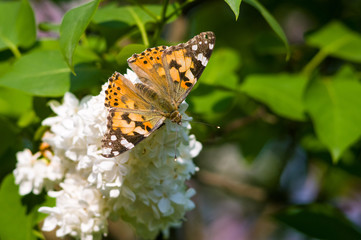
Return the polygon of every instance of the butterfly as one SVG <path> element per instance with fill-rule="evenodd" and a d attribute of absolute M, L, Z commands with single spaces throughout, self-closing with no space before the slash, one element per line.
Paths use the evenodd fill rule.
<path fill-rule="evenodd" d="M 182 117 L 178 110 L 179 105 L 183 102 L 200 77 L 208 62 L 213 50 L 215 42 L 215 36 L 213 32 L 203 32 L 188 41 L 174 46 L 161 46 L 147 49 L 141 53 L 132 55 L 127 61 L 129 66 L 140 79 L 134 83 L 116 71 L 108 80 L 108 87 L 105 93 L 105 105 L 108 111 L 107 124 L 107 131 L 102 140 L 103 156 L 108 158 L 117 156 L 122 153 L 133 148 L 137 144 L 163 125 L 166 118 L 177 124 L 181 124 Z"/>

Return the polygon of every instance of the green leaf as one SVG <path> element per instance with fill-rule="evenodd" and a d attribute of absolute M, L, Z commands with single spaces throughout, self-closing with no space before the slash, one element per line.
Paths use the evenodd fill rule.
<path fill-rule="evenodd" d="M 310 35 L 306 38 L 306 42 L 311 46 L 319 48 L 324 54 L 328 54 L 337 57 L 347 60 L 356 62 L 361 63 L 361 34 L 360 34 L 349 29 L 345 26 L 338 22 L 331 22 L 324 27 L 318 31 Z"/>
<path fill-rule="evenodd" d="M 8 73 L 8 71 L 11 66 L 11 62 L 9 61 L 3 61 L 1 62 L 0 63 L 0 79 L 7 71 Z"/>
<path fill-rule="evenodd" d="M 84 63 L 80 64 L 75 65 L 75 70 L 76 76 L 72 75 L 71 76 L 71 86 L 70 91 L 73 92 L 85 89 L 88 89 L 93 86 L 98 86 L 99 89 L 107 80 L 107 78 L 112 74 L 111 72 L 107 73 L 101 70 L 90 64 Z"/>
<path fill-rule="evenodd" d="M 54 32 L 59 33 L 60 29 L 60 24 L 57 24 L 49 22 L 40 22 L 38 26 L 39 30 L 46 32 Z"/>
<path fill-rule="evenodd" d="M 96 11 L 99 4 L 101 0 L 95 0 L 80 6 L 76 8 L 72 9 L 65 14 L 62 22 L 60 28 L 60 46 L 63 54 L 65 58 L 66 62 L 72 71 L 74 71 L 73 64 L 73 56 L 76 48 L 81 37 Z"/>
<path fill-rule="evenodd" d="M 342 153 L 356 141 L 358 140 L 361 134 L 361 129 L 359 125 L 361 121 L 361 114 L 360 110 L 361 102 L 361 84 L 346 74 L 343 79 L 341 74 L 337 74 L 333 79 L 326 78 L 314 80 L 307 90 L 305 96 L 305 106 L 311 117 L 318 137 L 327 147 L 331 153 L 334 161 L 338 160 Z"/>
<path fill-rule="evenodd" d="M 204 115 L 208 119 L 220 116 L 225 112 L 230 109 L 235 98 L 235 92 L 223 91 L 211 86 L 208 86 L 203 84 L 199 84 L 199 87 L 191 92 L 187 99 L 191 102 L 190 106 L 193 112 Z"/>
<path fill-rule="evenodd" d="M 127 64 L 127 59 L 133 55 L 133 54 L 138 53 L 140 53 L 145 50 L 144 49 L 148 48 L 145 45 L 141 44 L 129 44 L 123 48 L 122 49 L 119 53 L 116 58 L 118 63 L 118 64 L 122 65 Z"/>
<path fill-rule="evenodd" d="M 242 0 L 225 0 L 225 1 L 229 6 L 231 8 L 235 15 L 237 21 L 239 15 L 239 11 Z"/>
<path fill-rule="evenodd" d="M 18 117 L 24 113 L 30 111 L 32 108 L 32 98 L 30 95 L 18 90 L 1 87 L 0 88 L 0 114 L 7 116 L 14 117 Z"/>
<path fill-rule="evenodd" d="M 289 59 L 290 55 L 290 48 L 286 36 L 281 27 L 273 16 L 269 13 L 267 9 L 262 6 L 257 0 L 245 0 L 245 2 L 246 2 L 258 10 L 264 18 L 268 23 L 273 30 L 281 40 L 284 43 L 287 53 L 286 59 Z"/>
<path fill-rule="evenodd" d="M 336 209 L 330 206 L 326 205 L 316 204 L 311 205 L 301 206 L 294 206 L 286 209 L 279 213 L 274 216 L 279 221 L 286 224 L 291 227 L 313 238 L 321 239 L 334 240 L 344 239 L 353 240 L 361 239 L 361 234 L 360 229 L 347 220 L 343 214 Z"/>
<path fill-rule="evenodd" d="M 241 87 L 241 91 L 245 92 L 246 94 L 267 105 L 276 113 L 282 116 L 296 120 L 305 120 L 303 101 L 302 97 L 307 83 L 306 77 L 299 75 L 294 75 L 283 73 L 284 74 L 264 75 L 249 75 Z"/>
<path fill-rule="evenodd" d="M 0 79 L 0 86 L 3 86 L 23 91 L 31 95 L 42 96 L 62 96 L 65 92 L 69 90 L 70 84 L 69 76 L 70 71 L 59 51 L 34 51 L 18 60 L 12 67 L 10 71 L 3 75 Z"/>
<path fill-rule="evenodd" d="M 20 196 L 18 192 L 18 188 L 15 184 L 14 175 L 8 175 L 3 181 L 0 190 L 0 212 L 1 210 L 0 219 L 0 239 L 26 240 L 36 239 L 32 232 L 34 223 L 32 214 L 28 215 L 26 213 L 26 207 L 22 205 Z"/>
<path fill-rule="evenodd" d="M 109 22 L 123 22 L 128 26 L 132 26 L 136 24 L 136 22 L 127 8 L 132 8 L 143 24 L 154 22 L 158 21 L 148 13 L 141 8 L 137 6 L 118 6 L 114 4 L 108 4 L 108 5 L 99 9 L 94 16 L 93 21 L 98 24 Z M 150 12 L 159 19 L 162 12 L 162 5 L 149 5 L 145 4 L 144 7 Z M 170 14 L 177 9 L 178 4 L 170 4 L 167 9 L 166 15 Z M 169 21 L 176 19 L 172 17 Z"/>
<path fill-rule="evenodd" d="M 23 0 L 21 1 L 1 1 L 0 4 L 0 50 L 10 48 L 14 53 L 17 52 L 16 54 L 20 54 L 17 49 L 17 47 L 28 47 L 35 43 L 36 37 L 36 28 L 34 14 L 32 8 L 27 0 Z"/>
<path fill-rule="evenodd" d="M 230 89 L 236 89 L 238 85 L 238 76 L 235 72 L 240 68 L 241 62 L 240 56 L 235 50 L 223 48 L 218 50 L 214 52 L 209 61 L 200 79 L 201 82 L 207 84 L 211 85 L 220 86 Z"/>

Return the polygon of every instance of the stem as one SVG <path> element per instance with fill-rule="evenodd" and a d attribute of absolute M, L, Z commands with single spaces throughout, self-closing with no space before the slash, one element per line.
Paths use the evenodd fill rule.
<path fill-rule="evenodd" d="M 346 36 L 335 41 L 321 49 L 311 60 L 307 65 L 303 68 L 302 73 L 309 77 L 310 75 L 314 70 L 330 53 L 334 52 L 341 47 L 349 43 L 350 40 L 352 40 L 352 37 L 350 36 Z"/>
<path fill-rule="evenodd" d="M 149 46 L 149 42 L 147 34 L 145 28 L 144 24 L 142 22 L 138 16 L 132 8 L 128 7 L 128 11 L 129 11 L 136 22 L 137 25 L 141 34 L 144 45 Z"/>
<path fill-rule="evenodd" d="M 165 18 L 167 9 L 169 2 L 169 0 L 164 0 L 163 2 L 163 6 L 161 18 L 161 22 L 164 23 Z"/>
<path fill-rule="evenodd" d="M 320 50 L 311 60 L 307 65 L 303 68 L 302 73 L 307 76 L 310 76 L 311 74 L 316 68 L 328 55 L 328 53 L 322 50 Z"/>
<path fill-rule="evenodd" d="M 151 17 L 154 19 L 154 20 L 159 21 L 159 17 L 157 16 L 147 8 L 145 6 L 134 0 L 127 0 L 130 2 L 136 5 L 142 9 L 144 11 Z"/>
<path fill-rule="evenodd" d="M 16 45 L 11 41 L 7 38 L 3 36 L 0 36 L 0 37 L 6 44 L 17 59 L 19 59 L 21 56 L 21 54 Z"/>
<path fill-rule="evenodd" d="M 151 42 L 155 45 L 158 40 L 160 36 L 161 31 L 167 20 L 166 19 L 166 12 L 169 4 L 169 0 L 164 0 L 163 2 L 163 6 L 161 15 L 161 19 L 158 21 L 157 28 L 156 27 L 153 37 L 153 41 Z"/>
<path fill-rule="evenodd" d="M 187 5 L 192 2 L 194 2 L 194 0 L 188 0 L 186 1 L 179 5 L 180 6 L 176 9 L 165 18 L 165 21 L 167 21 L 176 14 L 179 10 L 183 8 Z"/>

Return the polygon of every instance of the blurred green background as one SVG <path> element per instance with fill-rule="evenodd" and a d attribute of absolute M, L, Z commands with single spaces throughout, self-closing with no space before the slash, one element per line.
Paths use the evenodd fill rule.
<path fill-rule="evenodd" d="M 361 0 L 331 0 L 295 1 L 215 0 L 171 1 L 164 12 L 164 1 L 106 1 L 34 0 L 8 1 L 0 0 L 0 180 L 4 179 L 15 168 L 17 152 L 25 148 L 37 152 L 43 131 L 41 121 L 52 114 L 47 102 L 52 99 L 60 100 L 66 91 L 70 91 L 80 98 L 88 94 L 97 95 L 102 85 L 114 71 L 125 73 L 127 67 L 126 59 L 136 52 L 158 45 L 171 45 L 186 41 L 203 31 L 214 31 L 217 39 L 213 54 L 200 80 L 187 98 L 189 115 L 193 117 L 192 131 L 203 145 L 203 150 L 195 162 L 201 169 L 189 183 L 198 192 L 194 198 L 197 208 L 188 213 L 182 227 L 171 231 L 171 239 L 223 239 L 361 239 L 361 126 Z M 44 194 L 40 196 L 31 195 L 21 198 L 12 182 L 4 181 L 0 190 L 0 237 L 2 231 L 23 231 L 28 236 L 39 221 L 28 216 L 44 201 Z M 133 233 L 126 230 L 126 226 L 114 222 L 106 239 L 135 239 Z M 19 230 L 19 225 L 8 220 L 20 221 L 25 227 Z M 68 19 L 61 20 L 67 11 Z"/>

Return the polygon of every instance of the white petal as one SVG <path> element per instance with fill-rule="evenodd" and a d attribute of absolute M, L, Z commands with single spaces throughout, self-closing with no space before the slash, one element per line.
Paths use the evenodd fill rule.
<path fill-rule="evenodd" d="M 20 195 L 24 195 L 29 194 L 32 190 L 32 183 L 28 181 L 24 181 L 26 182 L 22 182 L 19 187 L 19 191 Z"/>
<path fill-rule="evenodd" d="M 54 230 L 57 225 L 58 222 L 56 218 L 52 216 L 48 216 L 50 217 L 45 218 L 42 228 L 43 231 L 50 231 Z M 40 212 L 40 209 L 39 210 Z"/>
<path fill-rule="evenodd" d="M 104 171 L 109 171 L 113 169 L 115 164 L 114 161 L 102 161 L 99 165 L 100 168 Z"/>
<path fill-rule="evenodd" d="M 178 193 L 172 195 L 170 198 L 170 200 L 177 204 L 183 204 L 185 203 L 185 199 L 184 195 L 180 192 L 176 192 Z"/>
<path fill-rule="evenodd" d="M 171 210 L 171 205 L 169 200 L 165 198 L 162 198 L 158 203 L 158 207 L 160 211 L 161 212 L 165 215 L 168 215 Z"/>
<path fill-rule="evenodd" d="M 186 197 L 190 198 L 194 196 L 196 193 L 195 189 L 191 188 L 189 188 L 186 192 Z"/>
<path fill-rule="evenodd" d="M 112 189 L 111 191 L 110 189 L 109 196 L 111 198 L 117 198 L 120 194 L 120 190 L 118 189 Z"/>

